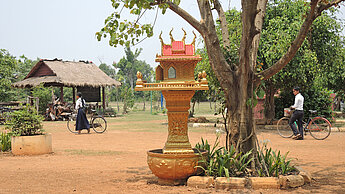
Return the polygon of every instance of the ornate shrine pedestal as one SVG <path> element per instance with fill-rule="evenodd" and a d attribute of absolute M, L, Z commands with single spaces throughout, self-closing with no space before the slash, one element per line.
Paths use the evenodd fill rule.
<path fill-rule="evenodd" d="M 157 55 L 156 61 L 161 63 L 156 69 L 156 81 L 161 81 L 158 83 L 147 83 L 142 80 L 143 75 L 138 71 L 135 91 L 144 91 L 161 90 L 166 101 L 166 105 L 168 118 L 168 137 L 163 149 L 158 149 L 147 151 L 148 156 L 147 159 L 148 165 L 151 170 L 159 179 L 159 184 L 170 185 L 176 185 L 183 184 L 189 176 L 196 174 L 198 169 L 198 163 L 201 159 L 202 155 L 207 155 L 206 151 L 199 153 L 196 149 L 192 149 L 188 136 L 188 111 L 190 107 L 190 102 L 196 90 L 208 90 L 208 83 L 206 79 L 206 72 L 199 73 L 198 77 L 198 81 L 194 81 L 194 69 L 196 65 L 201 59 L 200 55 L 195 55 L 195 48 L 194 46 L 196 34 L 192 44 L 185 44 L 185 34 L 182 41 L 175 41 L 170 33 L 172 44 L 165 44 L 161 38 L 162 48 L 162 55 Z"/>
<path fill-rule="evenodd" d="M 163 154 L 169 154 L 182 153 L 180 154 L 194 153 L 191 146 L 189 142 L 188 133 L 188 111 L 190 107 L 190 101 L 196 91 L 161 91 L 166 101 L 166 105 L 168 118 L 168 136 L 167 140 L 163 149 Z"/>
<path fill-rule="evenodd" d="M 188 111 L 190 107 L 190 101 L 196 91 L 175 91 L 162 91 L 163 95 L 166 100 L 166 106 L 168 110 L 167 114 L 168 116 L 168 137 L 163 149 L 152 150 L 148 152 L 148 165 L 151 170 L 159 179 L 159 184 L 168 185 L 177 185 L 185 183 L 186 179 L 197 172 L 196 166 L 201 158 L 200 154 L 195 149 L 193 150 L 189 141 L 188 134 Z M 206 152 L 202 153 L 206 155 Z"/>

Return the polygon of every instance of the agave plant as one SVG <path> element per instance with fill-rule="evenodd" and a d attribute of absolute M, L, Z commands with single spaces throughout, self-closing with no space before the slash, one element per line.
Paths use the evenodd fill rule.
<path fill-rule="evenodd" d="M 219 143 L 219 138 L 217 137 L 213 147 L 209 145 L 207 140 L 205 141 L 201 138 L 201 143 L 196 144 L 196 147 L 201 154 L 201 150 L 208 150 L 208 155 L 202 158 L 198 163 L 202 165 L 196 166 L 203 170 L 206 176 L 222 177 L 239 176 L 244 176 L 248 174 L 247 168 L 253 158 L 249 158 L 252 152 L 249 152 L 244 154 L 240 153 L 236 153 L 235 149 L 232 145 L 228 151 L 225 147 L 218 147 Z"/>
<path fill-rule="evenodd" d="M 287 159 L 288 152 L 283 155 L 282 155 L 280 151 L 277 152 L 272 150 L 272 148 L 268 149 L 266 143 L 260 153 L 259 151 L 258 154 L 259 161 L 263 160 L 265 165 L 266 165 L 268 176 L 275 176 L 284 175 L 295 172 L 296 171 L 295 167 L 291 164 L 291 159 Z M 265 176 L 264 170 L 265 169 L 261 168 L 257 170 L 259 176 Z"/>
<path fill-rule="evenodd" d="M 7 132 L 4 131 L 0 133 L 0 151 L 4 151 L 2 152 L 9 151 L 11 148 L 11 134 Z"/>

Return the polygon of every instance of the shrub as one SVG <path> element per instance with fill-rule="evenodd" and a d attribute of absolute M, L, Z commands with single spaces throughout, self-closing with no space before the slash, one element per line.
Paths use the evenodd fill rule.
<path fill-rule="evenodd" d="M 160 111 L 164 114 L 166 114 L 167 113 L 167 109 L 164 108 Z"/>
<path fill-rule="evenodd" d="M 44 87 L 41 83 L 41 85 L 34 88 L 33 89 L 32 93 L 33 97 L 38 97 L 39 99 L 39 112 L 43 114 L 44 112 L 45 114 L 46 108 L 47 108 L 49 103 L 51 103 L 52 99 L 52 93 L 51 88 L 48 88 Z"/>
<path fill-rule="evenodd" d="M 3 132 L 1 132 L 0 135 L 0 151 L 4 151 L 2 152 L 9 151 L 11 148 L 11 135 L 12 137 L 11 133 Z"/>
<path fill-rule="evenodd" d="M 219 139 L 218 136 L 212 148 L 209 144 L 208 141 L 201 138 L 201 143 L 197 143 L 195 147 L 201 155 L 201 150 L 205 150 L 208 151 L 207 156 L 202 158 L 199 162 L 200 165 L 196 167 L 203 169 L 203 174 L 207 176 L 220 177 L 240 177 L 257 175 L 260 176 L 274 176 L 290 174 L 294 173 L 296 170 L 291 164 L 291 159 L 287 160 L 288 152 L 284 155 L 281 154 L 280 151 L 276 152 L 271 149 L 267 148 L 266 143 L 260 152 L 257 152 L 257 158 L 259 163 L 257 168 L 253 171 L 248 168 L 253 159 L 251 156 L 252 155 L 252 151 L 245 153 L 237 153 L 232 145 L 228 151 L 225 147 L 218 147 L 219 143 Z"/>
<path fill-rule="evenodd" d="M 27 136 L 38 135 L 43 134 L 44 130 L 42 129 L 42 125 L 43 117 L 40 115 L 38 115 L 36 109 L 28 105 L 23 107 L 23 109 L 10 113 L 10 118 L 8 122 L 6 124 L 8 129 L 10 129 L 12 134 L 15 136 Z"/>

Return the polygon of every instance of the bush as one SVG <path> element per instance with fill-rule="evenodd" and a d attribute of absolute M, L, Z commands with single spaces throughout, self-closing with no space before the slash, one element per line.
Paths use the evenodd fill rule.
<path fill-rule="evenodd" d="M 0 151 L 5 152 L 5 151 L 9 151 L 11 148 L 11 135 L 12 137 L 11 133 L 3 132 L 1 132 L 0 135 Z"/>
<path fill-rule="evenodd" d="M 40 115 L 38 115 L 36 109 L 28 105 L 23 107 L 23 109 L 10 113 L 10 118 L 8 122 L 6 124 L 8 129 L 10 129 L 12 134 L 15 136 L 26 136 L 39 135 L 43 134 L 44 130 L 42 129 L 42 125 L 43 117 Z"/>
<path fill-rule="evenodd" d="M 44 85 L 40 85 L 40 86 L 35 87 L 32 92 L 32 96 L 34 97 L 38 97 L 39 99 L 39 112 L 43 114 L 44 112 L 45 114 L 46 108 L 47 108 L 49 103 L 51 103 L 52 99 L 52 93 L 51 88 L 46 88 L 42 86 Z"/>

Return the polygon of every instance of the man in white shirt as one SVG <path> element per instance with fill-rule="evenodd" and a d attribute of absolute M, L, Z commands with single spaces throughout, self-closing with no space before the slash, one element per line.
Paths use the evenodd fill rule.
<path fill-rule="evenodd" d="M 302 121 L 304 114 L 303 108 L 304 98 L 300 93 L 300 89 L 299 87 L 295 87 L 294 89 L 293 87 L 293 93 L 295 96 L 295 101 L 294 105 L 290 107 L 290 108 L 295 110 L 292 115 L 289 121 L 289 124 L 293 132 L 293 136 L 292 138 L 296 140 L 303 140 L 303 128 Z M 295 122 L 297 122 L 298 128 L 296 127 Z"/>

